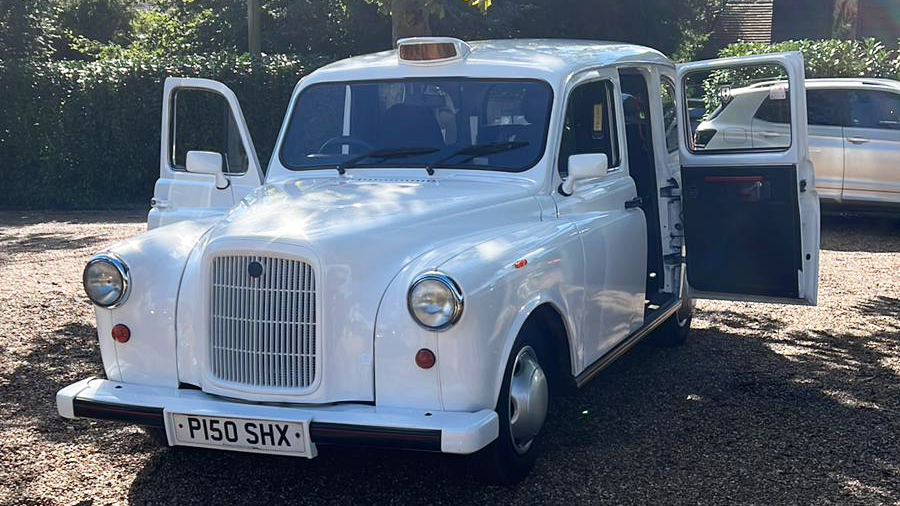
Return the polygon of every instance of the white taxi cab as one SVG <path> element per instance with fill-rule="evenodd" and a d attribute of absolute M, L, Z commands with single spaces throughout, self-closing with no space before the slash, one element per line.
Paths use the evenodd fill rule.
<path fill-rule="evenodd" d="M 84 286 L 95 307 L 105 377 L 90 377 L 59 390 L 56 403 L 62 417 L 106 419 L 145 426 L 166 444 L 310 457 L 328 444 L 363 445 L 475 455 L 484 473 L 504 483 L 521 479 L 533 465 L 552 398 L 588 381 L 645 336 L 667 345 L 683 343 L 690 327 L 693 298 L 816 304 L 820 210 L 808 154 L 803 62 L 798 52 L 676 65 L 654 49 L 625 44 L 554 40 L 463 41 L 446 38 L 401 39 L 397 50 L 347 59 L 322 68 L 301 79 L 293 94 L 266 172 L 262 170 L 235 94 L 217 81 L 169 78 L 164 87 L 159 175 L 147 231 L 95 255 L 84 269 Z M 791 141 L 781 149 L 704 152 L 692 144 L 682 82 L 690 76 L 761 64 L 779 66 L 789 82 Z"/>

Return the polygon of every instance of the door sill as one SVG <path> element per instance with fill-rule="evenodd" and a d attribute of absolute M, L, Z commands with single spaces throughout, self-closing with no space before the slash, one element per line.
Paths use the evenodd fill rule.
<path fill-rule="evenodd" d="M 651 319 L 645 321 L 644 325 L 635 331 L 622 341 L 616 345 L 605 354 L 589 366 L 575 378 L 576 385 L 580 388 L 592 379 L 604 369 L 659 326 L 680 308 L 682 300 L 677 297 L 653 312 Z"/>

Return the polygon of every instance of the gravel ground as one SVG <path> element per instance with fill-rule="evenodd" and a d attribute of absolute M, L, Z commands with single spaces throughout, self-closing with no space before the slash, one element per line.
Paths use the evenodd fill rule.
<path fill-rule="evenodd" d="M 802 504 L 900 504 L 900 276 L 900 223 L 870 219 L 829 218 L 824 224 L 819 305 L 815 308 L 759 304 L 700 302 L 689 344 L 676 350 L 637 346 L 577 394 L 560 402 L 547 426 L 546 454 L 527 481 L 513 488 L 479 486 L 466 459 L 424 454 L 320 448 L 320 457 L 311 461 L 191 449 L 158 450 L 139 429 L 104 422 L 63 420 L 56 415 L 54 393 L 60 386 L 101 371 L 92 312 L 80 286 L 80 272 L 91 252 L 144 229 L 142 213 L 46 213 L 0 212 L 0 487 L 0 504 L 217 503 L 266 503 L 292 501 L 315 503 L 463 503 Z"/>

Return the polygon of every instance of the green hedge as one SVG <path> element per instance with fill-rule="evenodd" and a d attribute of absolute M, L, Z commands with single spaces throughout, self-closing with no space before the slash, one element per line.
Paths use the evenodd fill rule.
<path fill-rule="evenodd" d="M 750 43 L 737 43 L 726 46 L 719 53 L 720 57 L 742 56 L 775 52 L 798 51 L 803 53 L 807 78 L 841 77 L 859 77 L 900 79 L 900 50 L 887 48 L 883 43 L 871 38 L 863 40 L 794 40 L 772 44 Z"/>
<path fill-rule="evenodd" d="M 290 95 L 299 78 L 326 60 L 320 58 L 301 61 L 283 56 L 270 56 L 257 61 L 229 53 L 168 59 L 104 60 L 93 62 L 56 61 L 36 63 L 0 62 L 0 195 L 0 207 L 81 208 L 114 208 L 147 206 L 158 176 L 162 82 L 167 76 L 204 77 L 221 81 L 234 90 L 242 105 L 262 164 L 266 163 L 281 124 Z"/>

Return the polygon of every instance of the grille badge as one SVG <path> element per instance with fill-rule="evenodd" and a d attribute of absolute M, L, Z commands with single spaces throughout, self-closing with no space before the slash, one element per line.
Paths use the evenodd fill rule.
<path fill-rule="evenodd" d="M 258 278 L 262 276 L 263 272 L 263 268 L 262 264 L 256 261 L 251 261 L 248 266 L 248 274 L 254 278 Z"/>

